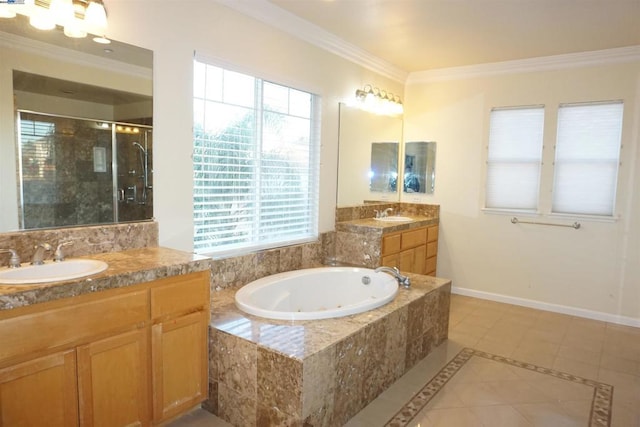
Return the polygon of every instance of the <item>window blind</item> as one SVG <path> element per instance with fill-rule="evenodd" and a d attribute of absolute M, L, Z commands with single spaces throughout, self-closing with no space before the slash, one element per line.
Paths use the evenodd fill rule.
<path fill-rule="evenodd" d="M 492 110 L 490 116 L 490 128 L 487 167 L 485 203 L 485 208 L 500 209 L 529 210 L 533 211 L 537 210 L 543 140 L 544 106 L 531 107 L 496 109 Z"/>
<path fill-rule="evenodd" d="M 555 159 L 552 212 L 559 213 L 612 216 L 614 212 L 622 128 L 623 102 L 611 102 L 609 103 L 579 104 L 565 104 L 560 106 L 558 116 L 558 126 Z"/>
<path fill-rule="evenodd" d="M 194 64 L 194 250 L 199 253 L 213 253 L 279 246 L 317 237 L 319 146 L 316 121 L 318 99 L 312 94 L 204 63 L 196 60 Z"/>
<path fill-rule="evenodd" d="M 52 122 L 37 121 L 23 118 L 23 113 L 19 111 L 20 135 L 20 151 L 22 179 L 26 181 L 31 180 L 47 180 L 46 171 L 55 172 L 55 165 L 53 161 L 53 152 L 55 128 L 55 124 Z"/>

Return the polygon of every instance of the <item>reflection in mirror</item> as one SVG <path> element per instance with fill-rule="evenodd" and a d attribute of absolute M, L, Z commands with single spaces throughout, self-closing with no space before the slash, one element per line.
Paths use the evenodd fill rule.
<path fill-rule="evenodd" d="M 370 184 L 371 180 L 373 143 L 393 142 L 396 148 L 396 174 L 398 170 L 397 164 L 399 143 L 402 138 L 402 119 L 397 117 L 377 115 L 340 103 L 338 178 L 337 199 L 337 207 L 360 205 L 367 201 L 399 201 L 399 187 L 389 192 L 371 191 Z M 389 189 L 389 180 L 383 180 L 380 185 Z"/>
<path fill-rule="evenodd" d="M 370 191 L 375 192 L 385 192 L 396 193 L 397 189 L 398 167 L 398 152 L 399 142 L 373 142 L 371 145 L 371 167 L 369 175 L 370 179 Z"/>
<path fill-rule="evenodd" d="M 405 147 L 403 183 L 403 191 L 406 193 L 420 193 L 433 194 L 435 183 L 435 166 L 436 142 L 406 142 Z"/>
<path fill-rule="evenodd" d="M 106 47 L 88 39 L 69 39 L 60 31 L 40 32 L 32 28 L 27 21 L 19 17 L 9 20 L 0 19 L 0 157 L 0 233 L 17 229 L 82 225 L 148 219 L 153 216 L 152 177 L 152 51 L 114 41 Z"/>

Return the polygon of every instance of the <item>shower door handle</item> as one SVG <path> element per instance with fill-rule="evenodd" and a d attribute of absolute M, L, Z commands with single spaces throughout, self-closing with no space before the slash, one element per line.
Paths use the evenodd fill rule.
<path fill-rule="evenodd" d="M 117 201 L 119 202 L 123 202 L 125 198 L 125 193 L 124 189 L 120 188 L 117 191 Z"/>

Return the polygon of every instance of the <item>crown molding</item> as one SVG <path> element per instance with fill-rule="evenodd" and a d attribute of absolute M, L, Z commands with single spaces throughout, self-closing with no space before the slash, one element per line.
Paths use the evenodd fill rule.
<path fill-rule="evenodd" d="M 387 62 L 356 46 L 349 43 L 329 32 L 265 0 L 215 0 L 220 4 L 278 29 L 325 50 L 398 82 L 405 83 L 409 73 Z"/>
<path fill-rule="evenodd" d="M 448 68 L 436 69 L 410 73 L 406 81 L 406 85 L 453 80 L 487 77 L 508 74 L 534 72 L 603 65 L 617 63 L 640 61 L 640 45 L 602 50 L 567 54 L 500 62 Z"/>
<path fill-rule="evenodd" d="M 83 52 L 61 47 L 9 33 L 0 32 L 0 46 L 18 50 L 48 58 L 55 60 L 67 62 L 78 65 L 109 70 L 121 74 L 148 79 L 152 79 L 153 73 L 151 69 L 137 65 L 129 64 L 120 61 L 109 59 Z"/>

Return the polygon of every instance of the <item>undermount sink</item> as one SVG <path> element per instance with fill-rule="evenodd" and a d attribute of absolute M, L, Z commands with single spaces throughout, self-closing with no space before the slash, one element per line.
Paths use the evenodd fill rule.
<path fill-rule="evenodd" d="M 387 222 L 404 222 L 413 221 L 413 219 L 409 217 L 401 216 L 386 216 L 388 217 L 374 218 L 374 219 L 378 221 Z"/>
<path fill-rule="evenodd" d="M 40 265 L 28 265 L 18 268 L 6 268 L 0 270 L 0 285 L 5 284 L 15 285 L 44 283 L 81 278 L 104 271 L 109 265 L 103 261 L 87 259 L 70 259 L 60 262 L 53 262 Z"/>

